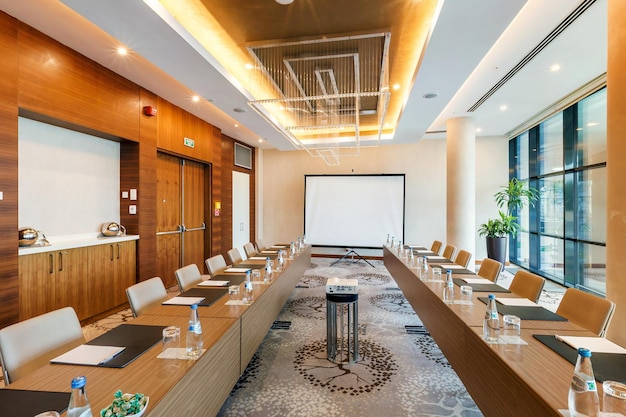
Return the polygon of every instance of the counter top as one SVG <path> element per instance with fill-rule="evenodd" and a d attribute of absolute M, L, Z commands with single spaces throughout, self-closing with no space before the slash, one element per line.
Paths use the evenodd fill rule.
<path fill-rule="evenodd" d="M 50 244 L 46 246 L 40 245 L 36 245 L 23 247 L 19 247 L 19 254 L 20 256 L 75 248 L 122 242 L 132 240 L 138 240 L 140 235 L 129 235 L 108 237 L 100 235 L 88 234 L 83 235 L 59 236 L 46 238 Z"/>

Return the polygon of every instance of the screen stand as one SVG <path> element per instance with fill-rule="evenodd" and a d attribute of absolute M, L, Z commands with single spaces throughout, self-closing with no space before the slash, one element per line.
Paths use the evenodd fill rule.
<path fill-rule="evenodd" d="M 351 250 L 348 252 L 339 259 L 333 262 L 330 266 L 333 266 L 338 263 L 342 261 L 347 260 L 347 257 L 350 256 L 350 260 L 352 263 L 356 263 L 362 260 L 371 266 L 374 267 L 371 263 L 356 252 L 353 250 Z M 355 254 L 358 259 L 355 260 Z"/>

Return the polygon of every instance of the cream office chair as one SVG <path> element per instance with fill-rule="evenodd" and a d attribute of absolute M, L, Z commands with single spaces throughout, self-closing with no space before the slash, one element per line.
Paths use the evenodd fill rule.
<path fill-rule="evenodd" d="M 237 248 L 231 248 L 227 253 L 228 258 L 231 265 L 236 265 L 237 263 L 241 263 L 243 260 L 239 251 Z"/>
<path fill-rule="evenodd" d="M 517 295 L 527 298 L 535 303 L 538 301 L 545 283 L 545 279 L 542 277 L 525 270 L 518 270 L 515 275 L 510 285 L 509 290 Z"/>
<path fill-rule="evenodd" d="M 210 279 L 210 276 L 206 275 L 202 275 L 199 269 L 196 264 L 190 264 L 176 270 L 175 273 L 176 278 L 180 291 L 182 292 L 194 287 L 199 283 L 206 279 Z"/>
<path fill-rule="evenodd" d="M 257 253 L 257 251 L 253 243 L 249 242 L 243 245 L 244 251 L 246 255 L 247 258 L 249 258 L 256 255 Z"/>
<path fill-rule="evenodd" d="M 160 277 L 154 277 L 144 281 L 140 282 L 129 287 L 126 290 L 127 297 L 129 301 L 130 307 L 134 317 L 137 317 L 151 307 L 159 304 L 167 298 L 167 291 Z"/>
<path fill-rule="evenodd" d="M 6 386 L 31 372 L 43 366 L 55 357 L 84 343 L 85 339 L 77 315 L 72 307 L 61 308 L 6 327 L 0 330 L 0 361 Z"/>
<path fill-rule="evenodd" d="M 502 264 L 495 260 L 489 258 L 485 258 L 482 262 L 477 275 L 483 278 L 489 279 L 495 283 L 498 278 L 502 268 Z"/>
<path fill-rule="evenodd" d="M 266 249 L 267 247 L 263 241 L 259 239 L 259 240 L 256 241 L 256 247 L 257 253 L 262 251 Z"/>
<path fill-rule="evenodd" d="M 213 278 L 217 274 L 223 272 L 228 266 L 222 254 L 219 254 L 206 259 L 205 262 L 209 273 Z"/>
<path fill-rule="evenodd" d="M 456 247 L 452 245 L 448 244 L 447 244 L 442 254 L 443 257 L 449 260 L 452 260 L 456 252 Z"/>
<path fill-rule="evenodd" d="M 614 313 L 615 304 L 611 301 L 575 288 L 568 288 L 565 293 L 556 311 L 557 314 L 586 329 L 602 337 L 606 336 L 606 332 Z"/>
<path fill-rule="evenodd" d="M 454 263 L 463 267 L 467 269 L 472 256 L 470 252 L 465 250 L 459 250 L 454 261 Z"/>
<path fill-rule="evenodd" d="M 440 251 L 443 244 L 441 241 L 435 240 L 431 246 L 430 250 L 434 253 L 438 255 Z"/>

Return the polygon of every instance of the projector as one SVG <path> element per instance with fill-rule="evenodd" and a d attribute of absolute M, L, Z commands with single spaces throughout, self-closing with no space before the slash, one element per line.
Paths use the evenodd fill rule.
<path fill-rule="evenodd" d="M 326 294 L 358 294 L 358 279 L 340 279 L 336 277 L 328 278 L 326 285 Z"/>

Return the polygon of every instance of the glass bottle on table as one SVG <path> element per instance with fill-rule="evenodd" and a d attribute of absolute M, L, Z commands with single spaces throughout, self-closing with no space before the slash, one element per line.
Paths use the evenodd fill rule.
<path fill-rule="evenodd" d="M 446 277 L 445 286 L 443 290 L 443 299 L 446 304 L 450 304 L 454 303 L 454 283 L 452 277 L 452 272 L 449 268 L 446 273 Z"/>
<path fill-rule="evenodd" d="M 67 412 L 67 417 L 92 417 L 92 413 L 86 391 L 86 377 L 84 376 L 74 378 L 71 382 L 71 390 L 70 399 Z"/>
<path fill-rule="evenodd" d="M 194 360 L 198 359 L 201 355 L 203 347 L 202 329 L 197 310 L 198 306 L 196 303 L 190 306 L 191 309 L 186 338 L 186 349 L 187 357 Z"/>
<path fill-rule="evenodd" d="M 420 274 L 420 278 L 425 281 L 428 280 L 429 277 L 428 276 L 429 270 L 427 258 L 426 256 L 423 256 L 421 266 Z"/>
<path fill-rule="evenodd" d="M 571 417 L 600 417 L 599 397 L 597 391 L 597 387 L 591 362 L 591 350 L 582 347 L 578 349 L 578 355 L 569 390 L 568 401 L 568 407 Z"/>
<path fill-rule="evenodd" d="M 487 304 L 483 326 L 483 336 L 484 340 L 488 343 L 497 343 L 499 336 L 499 330 L 500 326 L 496 303 L 496 299 L 494 294 L 489 294 Z"/>
<path fill-rule="evenodd" d="M 243 296 L 242 299 L 245 304 L 249 304 L 252 303 L 253 299 L 253 284 L 251 278 L 251 272 L 252 271 L 248 270 L 246 272 L 246 276 L 244 284 Z M 270 283 L 269 282 L 266 273 L 264 280 L 264 282 Z"/>

